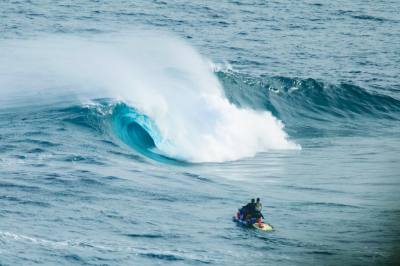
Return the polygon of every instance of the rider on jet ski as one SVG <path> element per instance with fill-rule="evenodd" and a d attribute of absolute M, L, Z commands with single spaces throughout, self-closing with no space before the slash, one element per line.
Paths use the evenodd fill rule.
<path fill-rule="evenodd" d="M 255 199 L 251 199 L 251 202 L 239 209 L 239 211 L 237 214 L 237 218 L 241 220 L 247 221 L 253 219 L 253 217 L 256 221 L 260 221 L 261 218 L 264 218 L 261 212 L 262 208 L 262 205 L 259 198 L 257 198 L 257 202 L 256 203 Z"/>

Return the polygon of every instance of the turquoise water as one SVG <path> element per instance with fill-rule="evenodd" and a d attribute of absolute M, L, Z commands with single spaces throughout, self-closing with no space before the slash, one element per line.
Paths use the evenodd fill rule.
<path fill-rule="evenodd" d="M 398 13 L 400 6 L 396 1 L 337 1 L 328 3 L 315 1 L 232 1 L 192 3 L 177 1 L 88 1 L 78 4 L 67 1 L 1 1 L 0 29 L 0 265 L 165 265 L 243 265 L 395 265 L 399 260 L 400 241 L 399 118 L 400 110 L 399 83 L 400 37 Z M 232 214 L 252 197 L 261 197 L 266 221 L 274 226 L 274 232 L 266 233 L 240 227 L 231 221 Z"/>

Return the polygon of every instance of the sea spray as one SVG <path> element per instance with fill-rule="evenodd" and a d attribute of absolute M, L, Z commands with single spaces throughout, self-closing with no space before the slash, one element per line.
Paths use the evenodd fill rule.
<path fill-rule="evenodd" d="M 0 53 L 4 61 L 0 70 L 0 84 L 2 88 L 1 96 L 9 99 L 18 94 L 34 95 L 38 101 L 51 101 L 58 100 L 66 95 L 72 95 L 82 101 L 107 97 L 119 100 L 134 108 L 154 121 L 162 135 L 156 144 L 158 149 L 163 155 L 191 162 L 218 162 L 252 156 L 259 152 L 263 152 L 272 149 L 296 149 L 300 147 L 289 140 L 283 129 L 283 124 L 267 111 L 256 111 L 249 109 L 240 109 L 226 99 L 221 85 L 210 67 L 209 60 L 204 58 L 192 47 L 183 41 L 169 34 L 148 32 L 131 32 L 128 38 L 115 35 L 101 36 L 91 40 L 86 39 L 62 37 L 48 37 L 31 40 L 8 40 L 0 46 L 13 47 L 12 51 L 3 48 Z"/>

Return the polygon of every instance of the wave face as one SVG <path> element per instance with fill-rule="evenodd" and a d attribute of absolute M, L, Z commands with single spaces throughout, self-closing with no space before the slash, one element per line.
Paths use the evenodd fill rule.
<path fill-rule="evenodd" d="M 126 108 L 119 107 L 115 109 L 114 130 L 123 141 L 142 152 L 156 151 L 160 156 L 193 162 L 218 162 L 248 157 L 272 149 L 299 149 L 298 145 L 289 140 L 283 129 L 283 124 L 267 110 L 254 110 L 250 108 L 240 108 L 232 103 L 225 97 L 223 88 L 211 69 L 209 62 L 183 41 L 166 34 L 143 32 L 130 33 L 133 38 L 110 36 L 95 40 L 85 40 L 73 38 L 46 38 L 34 40 L 14 41 L 5 41 L 1 46 L 5 47 L 0 54 L 5 62 L 0 72 L 2 76 L 0 82 L 3 98 L 16 99 L 22 95 L 28 95 L 48 104 L 55 101 L 65 100 L 69 97 L 83 102 L 99 98 L 111 98 L 125 104 Z"/>
<path fill-rule="evenodd" d="M 359 130 L 365 135 L 365 128 L 368 124 L 375 128 L 379 124 L 392 125 L 399 120 L 400 108 L 400 101 L 387 95 L 375 93 L 355 85 L 342 83 L 337 85 L 325 83 L 310 78 L 306 79 L 283 77 L 254 77 L 230 71 L 220 71 L 216 73 L 224 87 L 227 98 L 236 105 L 243 108 L 252 108 L 256 110 L 269 110 L 274 116 L 283 121 L 287 125 L 287 129 L 293 137 L 325 136 L 331 134 L 357 134 Z"/>

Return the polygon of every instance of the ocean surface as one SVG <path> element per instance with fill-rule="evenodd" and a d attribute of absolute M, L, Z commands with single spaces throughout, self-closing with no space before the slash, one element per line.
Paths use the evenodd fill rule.
<path fill-rule="evenodd" d="M 1 0 L 0 5 L 0 265 L 360 265 L 396 265 L 400 259 L 400 1 L 321 1 L 315 0 L 285 1 L 228 0 L 216 1 L 91 1 Z M 256 196 L 261 198 L 265 220 L 274 227 L 274 232 L 267 233 L 237 226 L 231 219 L 237 209 Z"/>

